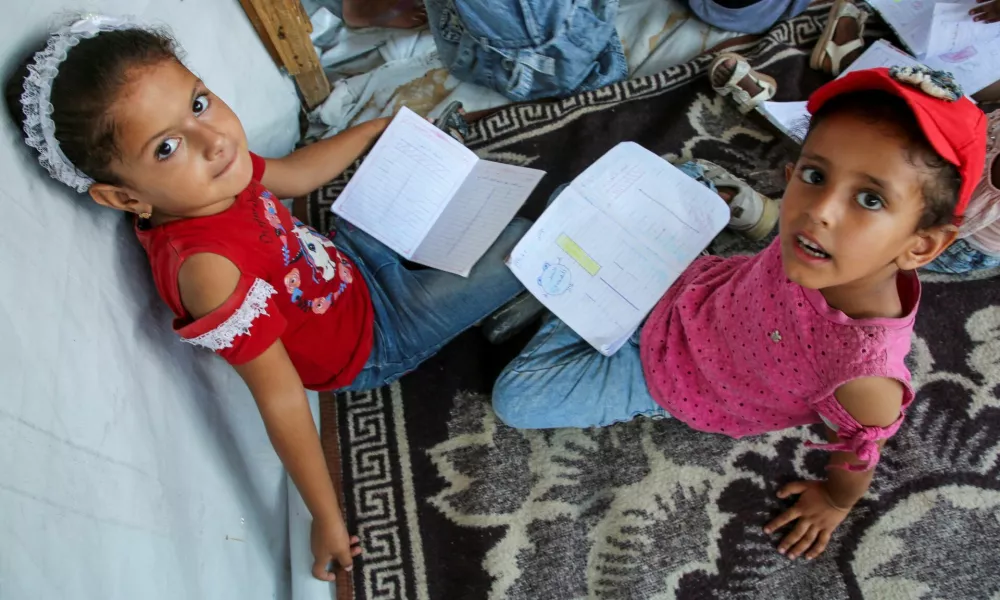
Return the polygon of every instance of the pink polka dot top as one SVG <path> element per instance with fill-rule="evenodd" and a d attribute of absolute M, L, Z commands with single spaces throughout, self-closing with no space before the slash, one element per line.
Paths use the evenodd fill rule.
<path fill-rule="evenodd" d="M 897 284 L 906 313 L 905 317 L 855 320 L 828 305 L 820 292 L 804 288 L 785 278 L 778 239 L 765 250 L 756 256 L 704 257 L 692 264 L 655 307 L 641 333 L 641 357 L 647 384 L 654 399 L 673 416 L 699 430 L 738 438 L 826 420 L 839 431 L 840 443 L 822 446 L 827 449 L 853 451 L 866 465 L 857 469 L 873 468 L 879 457 L 876 441 L 893 435 L 903 419 L 886 428 L 861 426 L 832 395 L 839 386 L 859 377 L 885 377 L 899 380 L 905 387 L 904 410 L 914 397 L 905 363 L 920 295 L 920 283 L 914 274 L 901 273 Z"/>

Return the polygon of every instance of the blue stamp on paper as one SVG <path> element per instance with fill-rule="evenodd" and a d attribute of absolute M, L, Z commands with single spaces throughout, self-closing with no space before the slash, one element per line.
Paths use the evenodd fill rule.
<path fill-rule="evenodd" d="M 557 262 L 555 263 L 546 263 L 543 265 L 542 272 L 536 281 L 546 295 L 551 296 L 557 296 L 565 293 L 572 288 L 572 273 L 568 267 Z"/>

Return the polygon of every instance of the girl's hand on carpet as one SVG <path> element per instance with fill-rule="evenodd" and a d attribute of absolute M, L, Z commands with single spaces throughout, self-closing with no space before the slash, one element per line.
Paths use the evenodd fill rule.
<path fill-rule="evenodd" d="M 969 13 L 975 22 L 993 23 L 1000 22 L 1000 0 L 977 0 L 977 6 L 972 9 Z"/>
<path fill-rule="evenodd" d="M 336 518 L 332 524 L 316 519 L 312 521 L 311 536 L 311 548 L 315 560 L 312 571 L 315 578 L 324 581 L 332 581 L 336 579 L 334 572 L 336 564 L 331 567 L 331 563 L 338 563 L 347 573 L 353 569 L 353 557 L 361 555 L 360 541 L 357 536 L 350 536 L 342 518 Z"/>
<path fill-rule="evenodd" d="M 794 529 L 784 537 L 779 545 L 778 552 L 793 560 L 804 553 L 807 560 L 815 559 L 825 550 L 834 530 L 839 526 L 850 510 L 836 506 L 825 489 L 825 482 L 817 481 L 798 481 L 785 486 L 777 493 L 778 497 L 784 499 L 794 495 L 799 495 L 799 499 L 793 507 L 787 510 L 765 526 L 764 531 L 770 534 L 796 521 Z"/>

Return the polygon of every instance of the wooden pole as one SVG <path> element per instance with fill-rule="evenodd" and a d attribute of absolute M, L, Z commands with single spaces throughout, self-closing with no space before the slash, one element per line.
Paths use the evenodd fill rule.
<path fill-rule="evenodd" d="M 239 0 L 242 6 L 266 48 L 278 66 L 287 70 L 294 78 L 307 109 L 313 109 L 324 101 L 332 90 L 311 40 L 312 25 L 299 0 Z"/>

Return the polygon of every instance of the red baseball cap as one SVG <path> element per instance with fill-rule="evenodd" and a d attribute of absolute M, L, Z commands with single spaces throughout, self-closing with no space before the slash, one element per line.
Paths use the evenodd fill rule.
<path fill-rule="evenodd" d="M 852 92 L 875 90 L 886 92 L 903 99 L 911 109 L 923 133 L 933 148 L 943 159 L 956 166 L 962 180 L 954 216 L 959 217 L 964 214 L 974 190 L 983 175 L 986 151 L 987 121 L 985 114 L 964 95 L 949 74 L 931 70 L 925 67 L 896 67 L 862 70 L 851 72 L 821 87 L 810 96 L 807 107 L 810 114 L 815 114 L 832 98 Z"/>

